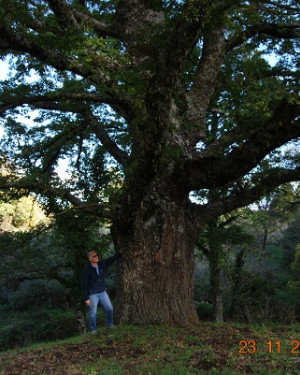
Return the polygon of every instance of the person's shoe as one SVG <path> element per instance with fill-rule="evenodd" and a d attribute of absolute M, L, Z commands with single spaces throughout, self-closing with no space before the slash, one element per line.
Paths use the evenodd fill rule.
<path fill-rule="evenodd" d="M 97 334 L 97 333 L 96 329 L 95 331 L 91 331 L 92 336 L 93 335 Z"/>

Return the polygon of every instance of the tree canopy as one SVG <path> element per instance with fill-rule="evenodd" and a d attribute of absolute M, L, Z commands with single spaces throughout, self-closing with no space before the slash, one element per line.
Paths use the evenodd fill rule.
<path fill-rule="evenodd" d="M 300 179 L 299 156 L 296 146 L 289 151 L 279 148 L 289 142 L 296 142 L 300 134 L 298 85 L 299 75 L 299 35 L 298 6 L 295 0 L 212 1 L 208 0 L 167 1 L 113 0 L 13 0 L 9 2 L 1 0 L 0 51 L 2 58 L 10 63 L 10 77 L 1 83 L 0 110 L 6 132 L 1 149 L 22 173 L 19 179 L 1 178 L 0 188 L 13 192 L 17 189 L 36 192 L 53 211 L 74 207 L 111 220 L 116 248 L 127 253 L 131 269 L 142 270 L 133 261 L 147 248 L 150 274 L 158 265 L 176 271 L 175 262 L 177 258 L 189 266 L 182 273 L 191 272 L 191 246 L 195 238 L 192 232 L 211 220 L 236 208 L 247 205 L 281 184 Z M 69 159 L 70 179 L 62 181 L 58 177 L 56 167 L 61 159 Z M 193 202 L 188 199 L 192 191 L 203 194 L 210 190 L 214 199 Z M 163 312 L 158 319 L 155 314 L 151 321 L 179 320 Z M 144 271 L 131 282 L 135 291 Z M 155 290 L 160 290 L 166 284 L 157 278 Z M 124 296 L 126 267 L 125 263 L 121 287 Z M 272 65 L 265 56 L 276 57 Z M 144 308 L 136 321 L 143 321 Z M 166 256 L 171 247 L 174 255 Z M 173 288 L 177 290 L 183 286 L 179 283 Z M 183 292 L 190 296 L 189 287 Z M 126 307 L 124 314 L 130 316 Z M 33 121 L 24 121 L 29 116 Z"/>

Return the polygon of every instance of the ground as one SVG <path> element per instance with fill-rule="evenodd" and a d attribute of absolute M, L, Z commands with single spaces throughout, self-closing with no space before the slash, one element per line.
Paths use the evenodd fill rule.
<path fill-rule="evenodd" d="M 225 323 L 221 324 L 202 322 L 198 328 L 182 328 L 162 326 L 134 326 L 124 325 L 116 326 L 114 330 L 100 328 L 97 335 L 87 334 L 54 343 L 47 343 L 0 353 L 0 375 L 36 374 L 55 375 L 135 375 L 139 374 L 148 375 L 165 375 L 220 374 L 226 375 L 233 374 L 283 374 L 300 374 L 300 325 L 284 326 L 275 325 L 269 326 L 254 326 Z"/>

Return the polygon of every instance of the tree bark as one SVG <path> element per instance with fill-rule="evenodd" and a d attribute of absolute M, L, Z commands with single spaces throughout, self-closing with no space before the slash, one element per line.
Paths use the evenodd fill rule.
<path fill-rule="evenodd" d="M 213 317 L 214 321 L 219 322 L 223 322 L 223 301 L 222 290 L 220 285 L 222 270 L 222 259 L 224 256 L 223 252 L 222 243 L 220 239 L 220 230 L 216 220 L 208 222 L 207 241 L 208 247 L 203 247 L 202 250 L 204 254 L 207 258 L 209 262 L 210 276 L 211 293 L 212 299 L 212 307 Z"/>
<path fill-rule="evenodd" d="M 156 209 L 150 212 L 145 206 L 145 199 L 141 205 L 141 209 L 125 228 L 120 224 L 122 220 L 115 221 L 112 232 L 116 249 L 124 254 L 120 262 L 119 279 L 115 317 L 116 321 L 141 325 L 146 324 L 173 324 L 185 326 L 198 324 L 198 318 L 194 304 L 194 242 L 195 234 L 192 226 L 187 217 L 185 204 L 179 205 L 171 201 L 157 201 L 157 197 L 152 195 L 152 204 Z"/>
<path fill-rule="evenodd" d="M 220 323 L 224 321 L 223 312 L 223 297 L 221 293 L 220 294 L 216 296 L 216 300 L 215 315 L 215 321 Z"/>
<path fill-rule="evenodd" d="M 213 248 L 210 245 L 210 250 L 211 252 L 209 258 L 210 275 L 211 289 L 212 296 L 213 314 L 214 321 L 219 322 L 223 322 L 223 304 L 222 291 L 220 285 L 221 271 L 220 258 L 220 254 L 221 248 Z"/>

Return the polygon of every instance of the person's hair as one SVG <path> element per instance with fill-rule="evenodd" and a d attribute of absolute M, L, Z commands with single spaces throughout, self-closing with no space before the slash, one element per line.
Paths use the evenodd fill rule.
<path fill-rule="evenodd" d="M 87 253 L 87 257 L 89 258 L 91 253 L 92 253 L 96 252 L 93 250 L 89 250 Z"/>

